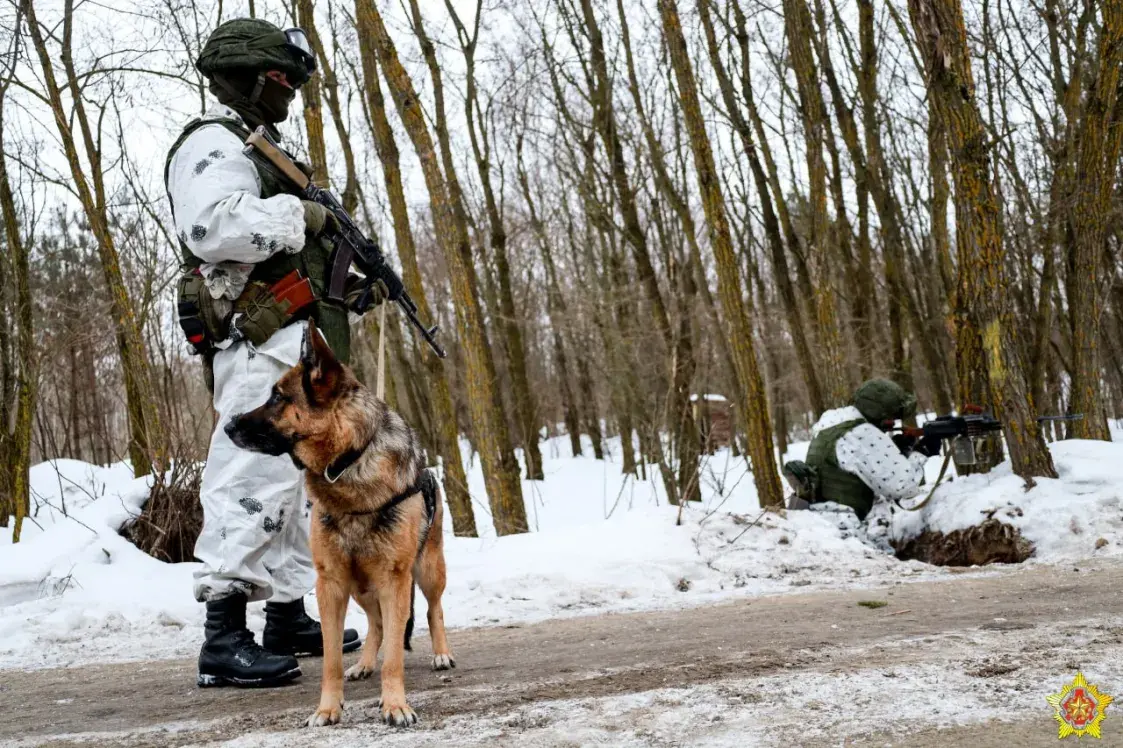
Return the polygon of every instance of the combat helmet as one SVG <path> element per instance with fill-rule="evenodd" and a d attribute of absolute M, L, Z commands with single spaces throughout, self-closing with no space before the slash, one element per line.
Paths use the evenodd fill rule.
<path fill-rule="evenodd" d="M 855 392 L 852 403 L 869 422 L 879 425 L 886 421 L 906 418 L 915 414 L 917 405 L 916 397 L 891 380 L 879 378 L 864 382 Z"/>
<path fill-rule="evenodd" d="M 282 29 L 263 19 L 245 18 L 224 22 L 211 33 L 196 63 L 196 67 L 203 75 L 212 80 L 226 73 L 249 70 L 261 71 L 276 70 L 284 72 L 288 81 L 295 87 L 303 85 L 316 70 L 316 60 L 306 33 L 298 28 Z"/>

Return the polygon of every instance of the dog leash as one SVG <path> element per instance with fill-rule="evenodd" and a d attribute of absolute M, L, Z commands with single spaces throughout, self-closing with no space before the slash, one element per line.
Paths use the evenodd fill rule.
<path fill-rule="evenodd" d="M 377 360 L 376 389 L 376 397 L 380 400 L 384 400 L 385 396 L 385 337 L 386 311 L 387 303 L 383 302 L 380 306 L 379 329 L 379 338 Z"/>

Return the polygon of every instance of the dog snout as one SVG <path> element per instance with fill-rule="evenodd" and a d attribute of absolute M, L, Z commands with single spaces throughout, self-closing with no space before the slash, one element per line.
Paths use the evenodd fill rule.
<path fill-rule="evenodd" d="M 261 417 L 255 410 L 251 412 L 232 417 L 224 427 L 224 431 L 234 444 L 240 448 L 273 456 L 278 456 L 290 453 L 295 441 L 293 437 L 282 434 L 268 420 Z"/>
<path fill-rule="evenodd" d="M 240 447 L 244 446 L 241 442 L 241 435 L 238 424 L 238 420 L 242 417 L 240 414 L 231 417 L 225 425 L 224 427 L 224 431 L 234 444 Z"/>

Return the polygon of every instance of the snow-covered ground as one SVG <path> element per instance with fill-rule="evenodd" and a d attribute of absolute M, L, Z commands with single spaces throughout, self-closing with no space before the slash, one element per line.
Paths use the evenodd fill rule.
<path fill-rule="evenodd" d="M 470 464 L 469 477 L 482 538 L 448 538 L 449 585 L 444 604 L 449 626 L 493 625 L 575 615 L 696 605 L 730 597 L 782 593 L 937 577 L 947 572 L 915 562 L 900 562 L 877 547 L 849 512 L 817 511 L 761 514 L 745 462 L 723 451 L 706 460 L 702 504 L 688 507 L 677 525 L 677 508 L 666 505 L 658 480 L 623 479 L 618 460 L 568 457 L 568 440 L 554 439 L 544 444 L 545 482 L 523 482 L 531 534 L 496 539 L 491 529 L 479 463 Z M 133 480 L 124 465 L 101 468 L 72 461 L 56 461 L 33 468 L 31 485 L 40 508 L 17 547 L 0 536 L 0 668 L 37 668 L 122 660 L 191 657 L 201 642 L 203 609 L 191 595 L 192 564 L 166 565 L 143 554 L 116 533 L 144 499 L 146 480 Z M 1017 524 L 1038 549 L 1036 562 L 1123 553 L 1123 444 L 1067 442 L 1052 446 L 1061 476 L 1026 493 L 1008 468 L 946 485 L 923 513 L 895 513 L 892 532 L 900 537 L 918 529 L 923 521 L 947 530 L 979 521 L 982 512 L 997 507 L 997 518 Z M 251 607 L 250 626 L 260 631 L 263 621 L 260 603 Z M 366 618 L 353 606 L 347 623 L 363 631 Z M 787 457 L 801 457 L 806 444 L 793 446 Z M 930 481 L 935 479 L 939 460 L 929 460 Z"/>

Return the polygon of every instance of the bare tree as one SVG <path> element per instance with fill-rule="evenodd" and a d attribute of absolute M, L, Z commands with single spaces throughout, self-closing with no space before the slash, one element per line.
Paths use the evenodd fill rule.
<path fill-rule="evenodd" d="M 399 60 L 396 49 L 377 10 L 369 0 L 357 4 L 357 14 L 366 15 L 380 67 L 423 169 L 438 237 L 450 272 L 458 325 L 466 366 L 467 394 L 473 422 L 473 435 L 483 463 L 488 495 L 497 534 L 502 535 L 525 532 L 528 528 L 517 468 L 495 389 L 496 381 L 494 366 L 488 348 L 474 275 L 471 271 L 470 242 L 465 222 L 457 215 L 449 191 L 448 175 L 441 173 L 440 164 L 411 79 Z"/>
<path fill-rule="evenodd" d="M 79 79 L 72 57 L 74 0 L 65 0 L 62 20 L 61 57 L 67 87 L 71 97 L 71 112 L 67 113 L 48 46 L 31 0 L 22 0 L 21 8 L 41 68 L 50 106 L 79 199 L 96 238 L 105 279 L 126 387 L 131 438 L 130 455 L 134 471 L 138 476 L 146 474 L 167 455 L 166 437 L 162 429 L 153 393 L 149 362 L 135 313 L 122 274 L 114 236 L 108 215 L 104 176 L 97 139 L 88 117 Z M 87 164 L 83 166 L 72 124 L 73 120 L 78 122 Z"/>
<path fill-rule="evenodd" d="M 998 224 L 998 202 L 991 176 L 990 140 L 974 97 L 975 88 L 960 0 L 910 0 L 909 7 L 930 88 L 951 150 L 955 189 L 959 264 L 959 304 L 963 311 L 957 351 L 961 394 L 972 393 L 981 379 L 989 390 L 989 401 L 997 417 L 1003 420 L 1015 472 L 1030 482 L 1033 476 L 1056 477 L 1051 456 L 1040 435 L 1024 371 L 1020 364 L 1017 331 L 1013 320 L 1006 277 L 1004 248 Z"/>
<path fill-rule="evenodd" d="M 753 341 L 752 330 L 741 296 L 741 285 L 722 195 L 685 40 L 675 0 L 660 0 L 659 6 L 665 35 L 678 83 L 683 113 L 690 136 L 711 246 L 718 264 L 720 294 L 726 317 L 732 327 L 730 344 L 733 349 L 742 395 L 739 402 L 748 434 L 748 451 L 752 461 L 754 478 L 761 506 L 782 506 L 783 498 L 773 447 L 770 417 Z"/>

